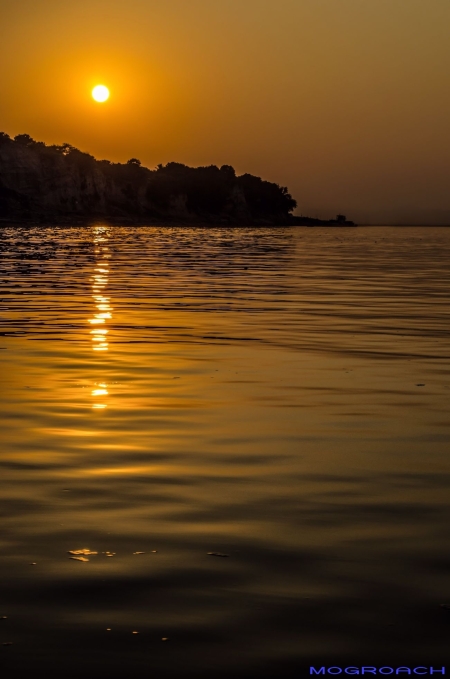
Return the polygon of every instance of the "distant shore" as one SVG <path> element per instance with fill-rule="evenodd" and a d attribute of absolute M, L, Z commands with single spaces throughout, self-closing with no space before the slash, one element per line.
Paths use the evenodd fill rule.
<path fill-rule="evenodd" d="M 23 226 L 34 227 L 54 226 L 69 227 L 96 226 L 103 225 L 113 227 L 125 226 L 130 227 L 167 227 L 230 228 L 238 228 L 291 227 L 356 227 L 355 222 L 347 221 L 343 223 L 335 220 L 321 220 L 313 218 L 293 218 L 284 222 L 270 222 L 262 220 L 256 220 L 251 223 L 244 223 L 223 221 L 177 220 L 129 220 L 125 218 L 120 220 L 114 220 L 102 218 L 92 219 L 80 219 L 76 217 L 65 216 L 56 218 L 49 217 L 42 220 L 36 220 L 31 218 L 17 219 L 0 218 L 0 228 L 5 227 Z"/>
<path fill-rule="evenodd" d="M 141 226 L 148 225 L 187 226 L 355 226 L 342 215 L 337 215 L 336 219 L 323 220 L 292 214 L 297 205 L 287 188 L 249 174 L 238 175 L 230 165 L 191 168 L 175 161 L 152 169 L 145 168 L 137 158 L 131 158 L 125 163 L 116 163 L 106 160 L 98 160 L 67 143 L 49 146 L 33 139 L 28 134 L 21 134 L 12 139 L 5 133 L 0 133 L 0 223 L 42 225 L 46 224 L 83 225 L 101 222 L 113 225 Z"/>

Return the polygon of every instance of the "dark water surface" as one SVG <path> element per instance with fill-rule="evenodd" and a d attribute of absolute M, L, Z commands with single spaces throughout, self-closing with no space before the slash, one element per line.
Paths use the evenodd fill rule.
<path fill-rule="evenodd" d="M 41 668 L 50 677 L 210 677 L 277 678 L 309 676 L 309 664 L 445 664 L 450 634 L 450 611 L 440 606 L 450 602 L 449 468 L 450 438 L 450 228 L 269 229 L 99 228 L 3 228 L 0 232 L 1 278 L 1 452 L 0 619 L 0 654 L 5 676 L 20 679 Z M 85 562 L 70 559 L 69 550 L 98 551 Z"/>

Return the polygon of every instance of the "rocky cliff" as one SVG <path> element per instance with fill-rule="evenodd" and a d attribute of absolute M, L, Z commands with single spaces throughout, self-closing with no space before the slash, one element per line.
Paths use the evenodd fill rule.
<path fill-rule="evenodd" d="M 100 161 L 68 144 L 50 147 L 23 134 L 11 140 L 8 135 L 0 132 L 0 219 L 4 222 L 50 222 L 77 223 L 105 220 L 114 223 L 189 223 L 222 224 L 288 224 L 296 203 L 285 188 L 248 174 L 237 176 L 231 166 L 191 168 L 174 162 L 149 171 L 135 158 L 124 164 Z"/>

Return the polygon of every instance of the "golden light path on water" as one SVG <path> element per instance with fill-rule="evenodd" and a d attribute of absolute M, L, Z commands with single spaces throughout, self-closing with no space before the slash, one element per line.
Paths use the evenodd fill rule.
<path fill-rule="evenodd" d="M 111 256 L 108 244 L 109 238 L 109 231 L 107 227 L 95 226 L 93 235 L 95 259 L 95 268 L 90 280 L 92 281 L 92 297 L 96 310 L 92 318 L 88 318 L 88 323 L 94 327 L 90 330 L 93 352 L 107 352 L 109 347 L 107 322 L 112 318 L 112 307 L 110 303 L 110 297 L 105 294 L 109 280 L 109 261 Z M 104 410 L 107 406 L 103 397 L 108 396 L 108 385 L 104 382 L 95 382 L 91 392 L 94 402 L 91 408 Z"/>

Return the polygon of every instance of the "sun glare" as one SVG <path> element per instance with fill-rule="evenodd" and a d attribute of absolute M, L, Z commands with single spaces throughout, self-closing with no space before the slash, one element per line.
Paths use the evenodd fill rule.
<path fill-rule="evenodd" d="M 93 88 L 92 92 L 92 96 L 94 100 L 101 103 L 106 101 L 109 97 L 110 95 L 109 91 L 107 87 L 103 85 L 98 85 Z"/>

